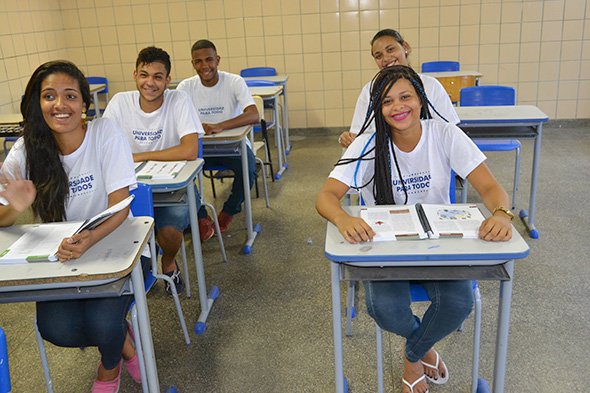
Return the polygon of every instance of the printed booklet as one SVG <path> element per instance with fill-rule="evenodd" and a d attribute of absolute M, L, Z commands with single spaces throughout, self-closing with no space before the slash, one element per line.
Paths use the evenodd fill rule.
<path fill-rule="evenodd" d="M 376 234 L 373 241 L 436 239 L 444 237 L 478 238 L 479 227 L 485 219 L 477 205 L 467 204 L 452 204 L 448 205 L 440 204 L 417 204 L 382 207 L 378 206 L 362 208 L 359 216 L 368 223 Z"/>
<path fill-rule="evenodd" d="M 130 196 L 93 217 L 82 222 L 49 223 L 36 226 L 24 234 L 9 247 L 0 254 L 0 263 L 7 264 L 34 262 L 56 262 L 58 259 L 55 255 L 60 244 L 64 238 L 70 237 L 81 232 L 86 229 L 90 230 L 97 227 L 111 216 L 128 206 L 135 196 L 131 195 Z"/>
<path fill-rule="evenodd" d="M 135 166 L 137 180 L 165 180 L 174 179 L 186 164 L 186 161 L 148 161 Z"/>

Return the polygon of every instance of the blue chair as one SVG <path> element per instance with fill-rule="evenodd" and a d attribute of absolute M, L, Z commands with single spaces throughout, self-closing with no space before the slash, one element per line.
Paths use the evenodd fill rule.
<path fill-rule="evenodd" d="M 460 96 L 460 106 L 496 106 L 515 105 L 516 101 L 516 93 L 514 88 L 508 86 L 490 85 L 484 86 L 474 86 L 461 89 Z M 516 198 L 519 185 L 520 161 L 520 154 L 521 144 L 519 140 L 515 139 L 493 139 L 473 138 L 473 140 L 482 152 L 491 151 L 515 151 L 515 166 L 513 187 L 512 200 L 512 209 L 516 209 Z M 466 182 L 461 194 L 461 202 L 467 202 L 467 184 Z"/>
<path fill-rule="evenodd" d="M 460 69 L 460 63 L 456 61 L 432 61 L 430 62 L 423 62 L 421 68 L 421 72 L 438 72 L 459 71 Z"/>
<path fill-rule="evenodd" d="M 273 67 L 253 67 L 249 68 L 245 68 L 240 71 L 240 76 L 245 77 L 249 77 L 272 76 L 276 76 L 277 72 L 275 68 Z"/>
<path fill-rule="evenodd" d="M 99 98 L 101 95 L 105 97 L 105 107 L 109 100 L 108 95 L 109 89 L 108 84 L 108 80 L 106 77 L 96 76 L 90 76 L 86 78 L 89 84 L 105 84 L 105 88 L 98 92 Z M 96 115 L 96 109 L 100 110 L 101 115 L 106 109 L 100 108 L 100 102 L 94 102 L 94 108 L 88 108 L 86 114 L 93 117 Z"/>
<path fill-rule="evenodd" d="M 12 388 L 11 385 L 8 357 L 7 343 L 6 336 L 2 328 L 0 328 L 0 393 L 10 393 Z"/>

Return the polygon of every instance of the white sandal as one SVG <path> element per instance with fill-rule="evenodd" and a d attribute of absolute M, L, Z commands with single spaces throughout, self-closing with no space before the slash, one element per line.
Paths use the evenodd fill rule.
<path fill-rule="evenodd" d="M 436 350 L 434 350 L 436 357 L 435 365 L 430 364 L 426 362 L 422 361 L 420 362 L 427 367 L 436 370 L 439 376 L 437 379 L 433 378 L 426 374 L 425 373 L 425 377 L 431 382 L 435 384 L 440 385 L 444 384 L 448 381 L 449 377 L 449 371 L 446 365 Z M 439 370 L 439 365 L 441 362 L 445 371 L 445 376 L 441 378 L 441 374 Z"/>
<path fill-rule="evenodd" d="M 402 383 L 409 387 L 410 389 L 410 393 L 414 393 L 414 386 L 424 380 L 425 380 L 426 376 L 427 375 L 423 375 L 417 379 L 411 384 L 406 380 L 402 377 Z M 425 393 L 429 393 L 429 389 L 427 389 Z"/>

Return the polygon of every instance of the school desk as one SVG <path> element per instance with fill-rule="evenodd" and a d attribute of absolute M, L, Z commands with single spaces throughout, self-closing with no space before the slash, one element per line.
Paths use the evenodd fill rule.
<path fill-rule="evenodd" d="M 458 77 L 475 77 L 478 85 L 479 83 L 479 79 L 484 75 L 478 71 L 462 70 L 459 71 L 451 71 L 429 72 L 424 72 L 419 74 L 430 76 L 439 79 L 439 78 Z"/>
<path fill-rule="evenodd" d="M 200 158 L 192 161 L 187 161 L 187 163 L 174 179 L 168 180 L 142 179 L 141 182 L 151 185 L 154 201 L 154 207 L 176 206 L 180 205 L 188 206 L 190 219 L 191 231 L 191 237 L 193 248 L 197 277 L 199 296 L 199 300 L 201 309 L 198 320 L 195 327 L 195 331 L 199 334 L 204 333 L 208 316 L 219 293 L 219 288 L 214 285 L 208 295 L 207 290 L 199 231 L 197 211 L 197 201 L 195 191 L 195 183 L 203 168 L 204 160 Z M 189 284 L 186 279 L 185 285 Z"/>
<path fill-rule="evenodd" d="M 250 254 L 257 235 L 261 230 L 260 224 L 253 225 L 251 198 L 249 183 L 249 175 L 247 154 L 245 154 L 247 147 L 247 139 L 253 126 L 249 125 L 229 130 L 225 130 L 219 133 L 206 135 L 202 136 L 203 148 L 203 157 L 217 157 L 240 156 L 242 165 L 242 171 L 244 190 L 244 210 L 245 222 L 247 230 L 247 239 L 243 249 L 244 254 Z"/>
<path fill-rule="evenodd" d="M 283 90 L 281 94 L 283 97 L 284 104 L 283 115 L 283 122 L 285 129 L 285 148 L 286 154 L 289 154 L 292 146 L 291 145 L 289 134 L 289 123 L 288 100 L 287 87 L 288 75 L 284 74 L 283 75 L 265 76 L 248 77 L 244 77 L 245 80 L 264 80 L 273 82 L 283 87 Z"/>
<path fill-rule="evenodd" d="M 284 123 L 279 116 L 279 98 L 284 88 L 280 84 L 275 86 L 249 86 L 250 93 L 253 95 L 258 95 L 266 102 L 272 102 L 274 110 L 273 118 L 275 122 L 275 136 L 276 140 L 279 169 L 275 174 L 275 180 L 280 180 L 285 170 L 288 169 L 287 157 L 284 143 L 285 139 L 283 134 L 284 130 L 283 125 Z M 283 119 L 285 115 L 286 108 L 283 108 Z"/>
<path fill-rule="evenodd" d="M 139 332 L 138 336 L 142 343 L 147 375 L 142 375 L 149 388 L 148 392 L 159 392 L 159 383 L 151 333 L 142 269 L 138 262 L 153 227 L 153 219 L 149 217 L 127 218 L 119 227 L 88 250 L 81 258 L 66 262 L 44 262 L 20 264 L 4 264 L 0 262 L 0 303 L 25 302 L 47 300 L 60 300 L 119 296 L 133 293 L 138 311 Z M 0 239 L 0 249 L 4 250 L 35 225 L 4 227 Z"/>
<path fill-rule="evenodd" d="M 517 105 L 513 106 L 487 106 L 457 107 L 456 112 L 460 119 L 459 127 L 470 137 L 487 138 L 534 138 L 534 151 L 532 165 L 530 196 L 528 210 L 521 209 L 519 215 L 526 227 L 531 238 L 538 238 L 539 233 L 535 225 L 535 218 L 538 175 L 538 168 L 540 160 L 542 132 L 543 124 L 549 120 L 548 116 L 535 106 L 527 105 Z"/>
<path fill-rule="evenodd" d="M 343 393 L 345 382 L 344 377 L 343 360 L 340 281 L 361 280 L 435 280 L 458 279 L 495 280 L 500 281 L 498 318 L 494 372 L 494 393 L 503 393 L 506 367 L 510 312 L 514 271 L 514 260 L 526 257 L 529 253 L 529 247 L 516 230 L 513 230 L 513 238 L 507 242 L 488 242 L 477 239 L 449 239 L 378 242 L 370 242 L 351 244 L 345 241 L 334 224 L 328 223 L 325 247 L 325 256 L 331 261 L 331 276 L 336 392 Z M 359 216 L 360 206 L 344 207 L 352 216 Z"/>

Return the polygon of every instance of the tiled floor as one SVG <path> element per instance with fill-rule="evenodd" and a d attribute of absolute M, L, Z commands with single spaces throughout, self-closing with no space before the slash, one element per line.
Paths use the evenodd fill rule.
<path fill-rule="evenodd" d="M 208 285 L 218 285 L 222 291 L 210 315 L 206 333 L 201 336 L 192 335 L 193 344 L 187 348 L 184 344 L 172 302 L 160 284 L 148 295 L 155 347 L 162 390 L 174 384 L 180 392 L 329 392 L 334 390 L 329 264 L 323 255 L 325 223 L 314 210 L 315 195 L 340 153 L 334 136 L 314 136 L 294 135 L 288 170 L 281 181 L 270 184 L 271 209 L 266 209 L 262 198 L 254 200 L 254 219 L 264 227 L 250 256 L 239 253 L 246 233 L 239 215 L 225 239 L 230 262 L 223 264 L 214 239 L 203 245 Z M 540 171 L 537 222 L 541 234 L 539 240 L 526 239 L 531 247 L 530 257 L 517 263 L 514 285 L 506 392 L 585 392 L 590 346 L 590 266 L 588 259 L 590 248 L 585 232 L 590 226 L 590 219 L 585 208 L 590 185 L 590 130 L 586 128 L 545 128 Z M 34 306 L 30 304 L 0 305 L 0 324 L 8 334 L 10 362 L 14 392 L 43 392 L 44 384 L 33 332 Z M 376 392 L 374 326 L 362 305 L 364 296 L 361 289 L 359 315 L 355 320 L 353 338 L 345 338 L 345 368 L 351 392 Z M 56 392 L 88 392 L 99 360 L 94 348 L 83 350 L 58 348 L 46 344 Z M 470 384 L 472 321 L 470 317 L 464 333 L 454 333 L 437 346 L 450 369 L 451 379 L 445 387 L 432 386 L 430 392 L 468 392 Z M 481 374 L 489 380 L 492 376 L 497 300 L 497 283 L 482 282 L 483 309 Z M 386 392 L 401 392 L 401 339 L 388 334 L 384 345 L 386 352 Z M 508 190 L 512 188 L 513 154 L 490 154 L 489 165 Z M 519 206 L 528 203 L 532 142 L 524 140 Z M 195 291 L 193 298 L 181 300 L 191 328 L 196 321 L 199 305 Z M 141 392 L 126 374 L 120 392 Z M 516 220 L 516 228 L 523 234 L 524 226 Z M 218 197 L 215 205 L 220 206 L 224 198 Z M 417 305 L 418 313 L 425 308 Z"/>

